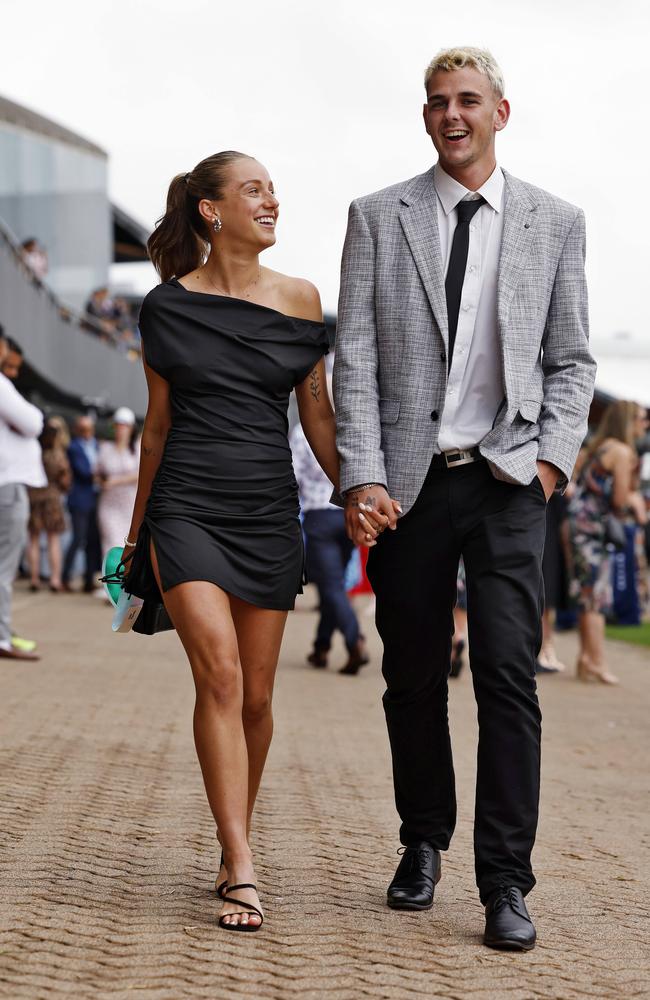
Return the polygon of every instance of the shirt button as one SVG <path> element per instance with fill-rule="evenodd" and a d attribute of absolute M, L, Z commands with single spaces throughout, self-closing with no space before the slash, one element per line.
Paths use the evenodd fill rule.
<path fill-rule="evenodd" d="M 475 266 L 473 265 L 471 265 L 468 270 L 469 270 L 470 273 L 473 273 L 475 270 Z"/>
<path fill-rule="evenodd" d="M 471 306 L 467 305 L 466 304 L 463 308 L 464 313 L 465 312 L 467 312 L 470 310 Z"/>
<path fill-rule="evenodd" d="M 439 415 L 438 411 L 434 409 L 431 413 L 430 416 L 432 421 L 437 421 L 439 417 Z"/>

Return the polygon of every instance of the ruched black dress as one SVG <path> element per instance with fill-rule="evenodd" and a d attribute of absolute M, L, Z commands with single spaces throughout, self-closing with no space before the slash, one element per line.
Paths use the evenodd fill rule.
<path fill-rule="evenodd" d="M 288 441 L 287 409 L 291 390 L 306 377 L 329 347 L 323 323 L 296 318 L 246 300 L 189 291 L 174 278 L 152 289 L 143 303 L 139 322 L 146 362 L 170 384 L 172 424 L 152 489 L 128 576 L 146 582 L 132 592 L 149 600 L 157 592 L 150 563 L 149 542 L 153 538 L 164 592 L 182 582 L 202 580 L 213 582 L 225 591 L 263 609 L 290 610 L 302 588 L 303 548 L 297 489 Z"/>

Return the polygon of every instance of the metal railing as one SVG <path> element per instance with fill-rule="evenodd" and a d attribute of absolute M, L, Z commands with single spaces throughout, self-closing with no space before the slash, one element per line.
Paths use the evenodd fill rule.
<path fill-rule="evenodd" d="M 106 410 L 127 404 L 140 416 L 145 413 L 147 396 L 145 379 L 140 365 L 123 353 L 119 333 L 98 321 L 67 306 L 35 275 L 22 258 L 18 242 L 8 226 L 0 219 L 0 320 L 7 335 L 14 338 L 21 346 L 29 363 L 42 379 L 59 391 L 79 400 L 80 405 Z"/>

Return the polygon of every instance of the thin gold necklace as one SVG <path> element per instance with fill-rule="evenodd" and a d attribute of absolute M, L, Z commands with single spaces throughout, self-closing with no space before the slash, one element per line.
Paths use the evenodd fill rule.
<path fill-rule="evenodd" d="M 234 296 L 219 288 L 208 276 L 208 280 L 211 287 L 217 291 L 217 293 L 226 297 L 241 298 L 250 299 L 253 290 L 259 282 L 261 275 L 261 266 L 258 266 L 258 273 L 256 278 L 251 282 L 249 282 L 238 296 Z M 203 273 L 205 275 L 208 271 L 204 268 L 199 271 L 199 274 Z"/>

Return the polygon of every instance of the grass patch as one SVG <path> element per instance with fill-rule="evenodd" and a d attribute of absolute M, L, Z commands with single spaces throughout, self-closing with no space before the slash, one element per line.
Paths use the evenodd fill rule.
<path fill-rule="evenodd" d="M 638 626 L 631 626 L 611 625 L 606 627 L 606 637 L 609 639 L 622 640 L 630 642 L 638 645 L 650 647 L 650 622 L 645 622 Z"/>

